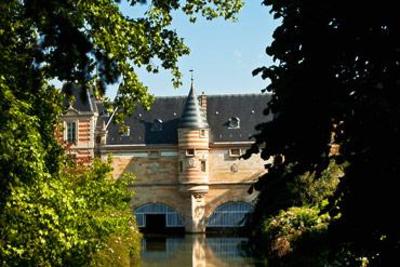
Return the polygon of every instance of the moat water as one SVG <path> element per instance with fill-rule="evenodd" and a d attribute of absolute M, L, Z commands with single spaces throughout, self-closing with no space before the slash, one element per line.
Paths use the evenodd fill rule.
<path fill-rule="evenodd" d="M 203 235 L 187 235 L 183 236 L 178 236 L 174 237 L 168 236 L 163 237 L 159 236 L 144 236 L 142 243 L 142 248 L 141 267 L 157 267 L 161 266 L 176 267 L 254 267 L 258 267 L 265 266 L 262 262 L 251 256 L 248 251 L 248 239 L 243 237 L 227 237 L 216 236 L 211 237 Z"/>

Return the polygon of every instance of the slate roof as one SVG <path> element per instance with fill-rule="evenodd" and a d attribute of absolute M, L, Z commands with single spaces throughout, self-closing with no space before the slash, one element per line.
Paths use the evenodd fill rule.
<path fill-rule="evenodd" d="M 143 107 L 139 106 L 133 115 L 127 119 L 126 123 L 130 128 L 130 136 L 124 136 L 119 133 L 119 127 L 111 121 L 108 130 L 107 139 L 106 144 L 177 144 L 177 131 L 178 125 L 185 103 L 186 97 L 182 96 L 177 97 L 160 97 L 155 99 L 150 111 L 145 111 Z M 153 127 L 156 123 L 155 120 L 161 120 L 162 130 L 157 132 Z"/>
<path fill-rule="evenodd" d="M 178 126 L 179 128 L 183 128 L 202 129 L 209 128 L 209 126 L 205 117 L 202 113 L 200 109 L 199 101 L 194 92 L 193 82 L 192 82 L 190 91 L 187 98 L 185 105 L 184 110 L 179 121 L 179 125 Z"/>
<path fill-rule="evenodd" d="M 267 117 L 262 113 L 271 97 L 264 94 L 236 94 L 232 95 L 207 95 L 207 119 L 210 130 L 210 142 L 217 142 L 249 141 L 249 137 L 255 133 L 255 125 L 272 119 L 271 115 Z M 133 116 L 129 117 L 126 122 L 130 129 L 130 136 L 124 136 L 120 134 L 118 126 L 111 122 L 108 129 L 107 144 L 111 145 L 144 144 L 148 145 L 165 144 L 177 144 L 177 130 L 185 105 L 186 97 L 182 96 L 176 97 L 157 97 L 149 112 L 139 106 Z M 235 128 L 229 127 L 229 118 L 238 118 L 240 122 L 240 128 Z M 157 125 L 162 124 L 162 131 L 157 131 Z"/>
<path fill-rule="evenodd" d="M 92 90 L 85 90 L 83 89 L 79 86 L 73 85 L 71 88 L 67 89 L 69 91 L 65 93 L 73 97 L 73 101 L 64 100 L 64 104 L 66 107 L 73 106 L 71 107 L 81 112 L 97 112 L 97 108 Z"/>
<path fill-rule="evenodd" d="M 247 141 L 249 141 L 249 138 L 256 133 L 255 126 L 261 123 L 272 119 L 272 116 L 266 116 L 262 113 L 266 107 L 267 103 L 270 99 L 270 96 L 263 94 L 234 94 L 230 95 L 215 95 L 207 96 L 207 119 L 210 126 L 211 136 L 211 142 Z M 239 119 L 239 128 L 234 128 L 230 127 L 229 122 L 230 118 L 235 118 Z"/>

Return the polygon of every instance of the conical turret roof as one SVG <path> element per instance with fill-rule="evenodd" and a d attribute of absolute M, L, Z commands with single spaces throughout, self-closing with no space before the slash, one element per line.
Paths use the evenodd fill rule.
<path fill-rule="evenodd" d="M 194 89 L 193 82 L 192 80 L 191 88 L 187 98 L 179 124 L 179 128 L 183 128 L 202 129 L 209 128 L 206 117 L 203 113 L 200 108 L 199 102 L 195 94 Z"/>

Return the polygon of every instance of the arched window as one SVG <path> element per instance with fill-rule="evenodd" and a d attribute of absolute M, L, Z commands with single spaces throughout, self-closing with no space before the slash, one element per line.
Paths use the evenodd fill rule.
<path fill-rule="evenodd" d="M 161 215 L 165 215 L 166 228 L 167 227 L 183 227 L 184 225 L 182 216 L 179 214 L 172 208 L 164 204 L 158 203 L 151 203 L 143 205 L 135 210 L 135 214 L 138 226 L 141 227 L 146 227 L 146 215 L 152 215 L 156 214 Z"/>
<path fill-rule="evenodd" d="M 253 212 L 253 207 L 251 204 L 244 202 L 229 202 L 218 206 L 208 220 L 207 227 L 240 227 L 245 225 L 246 218 L 248 214 Z"/>

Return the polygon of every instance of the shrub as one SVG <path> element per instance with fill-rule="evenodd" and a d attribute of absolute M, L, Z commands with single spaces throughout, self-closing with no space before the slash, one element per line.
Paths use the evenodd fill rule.
<path fill-rule="evenodd" d="M 140 266 L 140 250 L 137 248 L 140 248 L 141 235 L 138 231 L 137 227 L 132 226 L 125 230 L 115 234 L 111 235 L 106 245 L 100 250 L 96 252 L 91 263 L 91 266 L 95 267 L 107 267 L 111 266 L 116 267 L 133 267 Z"/>
<path fill-rule="evenodd" d="M 33 181 L 29 184 L 23 183 L 15 183 L 10 189 L 10 193 L 5 206 L 0 215 L 0 231 L 1 237 L 0 246 L 1 266 L 88 266 L 94 259 L 94 255 L 99 251 L 107 247 L 114 237 L 126 235 L 127 238 L 139 239 L 139 234 L 132 215 L 129 209 L 129 202 L 133 193 L 127 187 L 132 183 L 132 176 L 127 176 L 115 181 L 110 174 L 110 165 L 99 160 L 95 160 L 91 166 L 62 166 L 59 176 L 48 176 Z M 132 242 L 128 252 L 132 255 L 139 252 L 139 242 Z"/>
<path fill-rule="evenodd" d="M 332 196 L 336 190 L 341 178 L 344 174 L 344 168 L 349 164 L 345 163 L 340 165 L 332 161 L 327 167 L 327 168 L 322 171 L 320 175 L 316 175 L 316 172 L 307 172 L 302 175 L 296 176 L 293 181 L 288 184 L 289 188 L 292 193 L 292 197 L 295 199 L 298 204 L 297 206 L 306 205 L 319 205 L 326 199 Z"/>
<path fill-rule="evenodd" d="M 328 214 L 319 215 L 319 209 L 311 207 L 292 207 L 285 211 L 281 211 L 278 215 L 269 219 L 264 223 L 263 234 L 268 245 L 267 250 L 267 255 L 272 258 L 276 257 L 280 258 L 293 252 L 296 248 L 298 241 L 306 235 L 308 236 L 320 234 L 327 229 L 330 218 Z"/>

